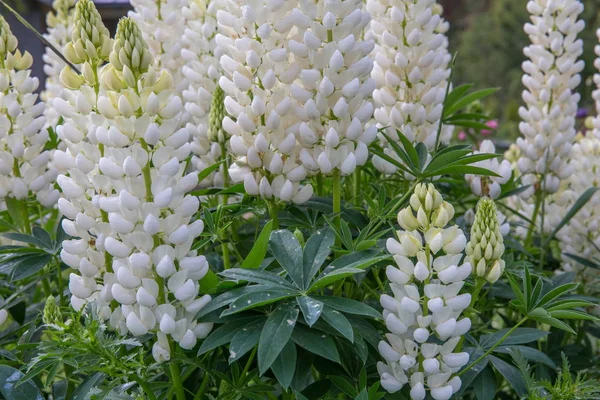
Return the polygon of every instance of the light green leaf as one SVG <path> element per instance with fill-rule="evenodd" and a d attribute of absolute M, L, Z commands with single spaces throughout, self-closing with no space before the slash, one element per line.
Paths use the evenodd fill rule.
<path fill-rule="evenodd" d="M 264 259 L 268 248 L 269 240 L 272 231 L 273 221 L 271 220 L 264 226 L 262 230 L 248 255 L 245 258 L 241 265 L 241 268 L 246 269 L 257 269 L 260 265 Z"/>

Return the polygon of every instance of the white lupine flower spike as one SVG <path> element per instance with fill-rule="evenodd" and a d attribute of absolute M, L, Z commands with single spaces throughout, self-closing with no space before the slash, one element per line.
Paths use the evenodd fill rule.
<path fill-rule="evenodd" d="M 418 184 L 410 198 L 410 205 L 398 213 L 398 221 L 402 229 L 397 232 L 398 240 L 390 238 L 387 243 L 387 249 L 393 256 L 396 265 L 388 266 L 386 272 L 394 297 L 383 294 L 380 300 L 384 309 L 383 314 L 389 332 L 379 346 L 379 350 L 385 361 L 377 363 L 382 387 L 389 392 L 396 392 L 406 384 L 411 385 L 410 395 L 413 400 L 424 399 L 428 393 L 434 400 L 448 400 L 461 388 L 461 379 L 455 375 L 470 360 L 467 352 L 455 352 L 456 347 L 464 334 L 470 329 L 471 320 L 461 315 L 471 302 L 471 293 L 459 294 L 472 269 L 470 262 L 461 262 L 466 243 L 465 235 L 456 225 L 447 226 L 454 215 L 454 208 L 444 200 L 432 184 Z"/>
<path fill-rule="evenodd" d="M 235 162 L 228 171 L 233 182 L 243 182 L 247 193 L 254 196 L 259 196 L 270 202 L 284 202 L 305 203 L 312 195 L 312 185 L 300 185 L 309 172 L 305 160 L 312 160 L 312 166 L 316 168 L 316 160 L 311 154 L 305 159 L 302 147 L 294 132 L 299 126 L 292 99 L 296 85 L 290 85 L 300 74 L 301 68 L 298 62 L 293 63 L 292 40 L 293 26 L 307 26 L 308 17 L 296 8 L 297 1 L 284 2 L 260 1 L 252 6 L 239 0 L 227 2 L 225 7 L 217 12 L 217 19 L 221 33 L 217 35 L 216 41 L 223 54 L 219 62 L 225 74 L 218 81 L 225 94 L 224 106 L 228 114 L 223 120 L 223 130 L 231 136 L 229 145 Z"/>
<path fill-rule="evenodd" d="M 584 8 L 583 3 L 577 0 L 553 1 L 531 0 L 526 4 L 532 22 L 525 24 L 524 30 L 529 36 L 532 44 L 525 48 L 524 52 L 528 59 L 522 65 L 524 73 L 522 81 L 525 87 L 522 96 L 526 105 L 520 108 L 519 113 L 522 120 L 519 127 L 523 137 L 516 140 L 521 152 L 521 157 L 518 161 L 518 167 L 523 177 L 523 183 L 535 185 L 547 193 L 554 193 L 559 189 L 560 181 L 572 174 L 572 168 L 569 164 L 570 153 L 576 132 L 575 119 L 580 97 L 576 90 L 581 81 L 580 73 L 584 67 L 584 61 L 577 59 L 583 54 L 583 40 L 576 38 L 585 25 L 583 20 L 578 19 Z M 534 191 L 525 191 L 523 195 L 531 195 Z"/>
<path fill-rule="evenodd" d="M 376 86 L 373 96 L 375 103 L 374 117 L 379 127 L 385 128 L 385 133 L 393 140 L 399 141 L 398 132 L 402 132 L 412 143 L 424 143 L 430 152 L 434 150 L 443 110 L 443 103 L 450 75 L 449 65 L 451 57 L 448 51 L 448 40 L 445 34 L 450 26 L 441 16 L 441 6 L 434 0 L 367 0 L 367 10 L 373 15 L 369 34 L 373 37 L 376 43 L 374 54 L 375 63 L 372 75 L 375 80 Z M 392 164 L 374 155 L 373 164 L 378 170 L 390 174 L 396 172 L 397 168 Z M 452 134 L 452 126 L 443 126 L 440 137 L 440 143 L 448 143 Z M 384 152 L 391 157 L 398 158 L 390 145 L 383 140 Z"/>
<path fill-rule="evenodd" d="M 48 166 L 51 154 L 43 148 L 50 137 L 45 127 L 46 122 L 43 114 L 46 104 L 37 101 L 39 96 L 35 93 L 39 84 L 38 79 L 31 76 L 32 57 L 28 52 L 22 53 L 17 49 L 18 42 L 5 19 L 0 15 L 0 200 L 8 197 L 18 200 L 25 200 L 33 194 L 42 205 L 50 207 L 55 205 L 60 193 L 53 186 L 58 173 L 54 168 Z"/>
<path fill-rule="evenodd" d="M 50 48 L 46 48 L 43 58 L 44 64 L 44 72 L 46 76 L 45 85 L 45 89 L 40 98 L 47 103 L 47 107 L 45 114 L 48 126 L 55 127 L 59 121 L 60 117 L 53 105 L 53 98 L 66 98 L 65 88 L 59 77 L 60 73 L 65 66 L 65 62 L 58 56 Z M 73 26 L 73 20 L 76 0 L 54 0 L 52 4 L 53 8 L 52 12 L 48 13 L 46 20 L 48 31 L 44 36 L 56 49 L 62 52 L 70 39 Z"/>
<path fill-rule="evenodd" d="M 197 173 L 185 175 L 185 161 L 190 154 L 189 131 L 179 128 L 182 108 L 182 101 L 176 94 L 170 74 L 166 71 L 158 72 L 153 69 L 154 59 L 136 23 L 130 18 L 120 20 L 108 65 L 100 70 L 97 101 L 91 106 L 94 111 L 87 141 L 74 142 L 67 139 L 68 150 L 63 156 L 72 166 L 68 176 L 61 176 L 61 184 L 68 200 L 63 201 L 61 209 L 68 219 L 63 225 L 74 238 L 63 243 L 62 259 L 77 272 L 70 275 L 71 304 L 77 309 L 91 301 L 97 301 L 100 317 L 109 321 L 110 326 L 121 334 L 144 335 L 151 332 L 156 335 L 152 353 L 157 362 L 168 361 L 171 356 L 170 342 L 174 341 L 185 349 L 190 349 L 210 331 L 211 324 L 197 323 L 193 317 L 211 298 L 199 294 L 199 281 L 208 272 L 208 263 L 204 257 L 191 250 L 192 242 L 203 230 L 202 220 L 190 222 L 199 207 L 198 199 L 188 194 L 197 184 Z M 82 85 L 75 97 L 83 96 L 87 86 Z M 88 153 L 95 157 L 94 161 L 84 159 Z M 72 121 L 67 114 L 65 127 Z M 82 117 L 73 112 L 76 120 Z M 185 203 L 184 212 L 179 212 Z"/>

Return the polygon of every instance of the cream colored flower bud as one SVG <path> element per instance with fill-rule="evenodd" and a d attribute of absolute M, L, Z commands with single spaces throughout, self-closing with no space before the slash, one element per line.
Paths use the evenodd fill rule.
<path fill-rule="evenodd" d="M 71 38 L 71 42 L 65 47 L 65 56 L 70 61 L 76 64 L 80 64 L 87 61 L 97 64 L 108 59 L 109 53 L 112 46 L 109 30 L 105 27 L 93 1 L 91 0 L 79 0 L 76 6 L 74 20 L 74 27 Z"/>
<path fill-rule="evenodd" d="M 500 232 L 495 203 L 490 198 L 484 197 L 479 201 L 474 223 L 471 230 L 471 238 L 465 250 L 467 256 L 466 260 L 472 264 L 475 268 L 476 275 L 482 278 L 485 278 L 492 283 L 496 281 L 502 273 L 504 263 L 501 259 L 504 252 L 503 238 Z"/>
<path fill-rule="evenodd" d="M 69 89 L 74 90 L 78 90 L 85 82 L 84 77 L 74 72 L 71 68 L 67 66 L 61 71 L 60 76 L 60 80 L 63 85 Z"/>
<path fill-rule="evenodd" d="M 125 74 L 127 70 L 126 67 L 131 71 L 136 78 L 147 72 L 149 67 L 153 64 L 154 59 L 148 47 L 136 22 L 129 18 L 122 18 L 119 22 L 115 39 L 114 47 L 109 57 L 112 66 Z"/>

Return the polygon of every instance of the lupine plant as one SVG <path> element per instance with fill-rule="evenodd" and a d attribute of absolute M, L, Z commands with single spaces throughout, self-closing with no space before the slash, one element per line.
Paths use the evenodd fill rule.
<path fill-rule="evenodd" d="M 55 0 L 47 35 L 38 35 L 47 47 L 43 61 L 22 52 L 4 17 L 0 18 L 0 398 L 9 400 L 100 399 L 141 400 L 260 399 L 447 400 L 540 399 L 587 400 L 600 398 L 600 359 L 598 206 L 600 118 L 593 119 L 590 134 L 576 134 L 574 120 L 583 46 L 580 39 L 582 0 L 532 0 L 523 5 L 532 16 L 525 29 L 532 42 L 525 50 L 521 137 L 504 156 L 495 151 L 503 145 L 488 138 L 475 146 L 452 143 L 452 131 L 487 132 L 498 123 L 482 106 L 498 89 L 453 82 L 453 67 L 463 60 L 450 54 L 443 8 L 434 0 L 131 0 L 133 10 L 111 34 L 93 0 Z M 39 103 L 31 65 L 45 61 L 46 89 Z M 8 4 L 0 0 L 3 9 L 24 21 Z M 592 98 L 600 111 L 600 90 Z"/>

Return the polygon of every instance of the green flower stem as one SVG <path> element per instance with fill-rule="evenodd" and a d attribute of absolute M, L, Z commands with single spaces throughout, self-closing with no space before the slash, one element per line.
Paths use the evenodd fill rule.
<path fill-rule="evenodd" d="M 333 174 L 333 213 L 336 214 L 334 221 L 335 227 L 339 232 L 341 228 L 341 180 L 340 171 L 336 169 Z M 340 247 L 340 240 L 336 236 L 336 241 L 335 245 Z"/>
<path fill-rule="evenodd" d="M 324 195 L 324 189 L 323 176 L 320 174 L 316 176 L 316 193 L 318 197 L 323 197 Z"/>
<path fill-rule="evenodd" d="M 531 223 L 529 227 L 525 242 L 525 248 L 529 247 L 532 244 L 533 234 L 536 228 L 536 221 L 539 214 L 543 199 L 541 191 L 536 194 L 536 202 L 534 208 L 533 215 L 532 213 Z"/>
<path fill-rule="evenodd" d="M 173 383 L 173 387 L 175 391 L 176 397 L 177 400 L 186 400 L 185 390 L 183 384 L 181 377 L 181 373 L 179 365 L 176 361 L 170 361 L 169 366 L 171 377 L 171 382 Z M 175 350 L 173 345 L 171 345 L 171 350 L 172 356 Z"/>
<path fill-rule="evenodd" d="M 267 205 L 269 213 L 270 216 L 273 222 L 272 228 L 275 229 L 279 229 L 278 208 L 277 204 L 273 201 L 267 201 Z"/>
<path fill-rule="evenodd" d="M 457 372 L 457 376 L 460 376 L 471 369 L 486 357 L 494 350 L 504 342 L 518 327 L 528 320 L 528 317 L 524 317 L 515 325 L 504 335 L 489 349 L 485 353 L 479 357 L 465 368 L 458 373 Z"/>
<path fill-rule="evenodd" d="M 196 395 L 195 394 L 194 400 L 198 400 L 202 399 L 210 380 L 210 376 L 205 370 L 204 372 L 204 376 L 201 383 L 200 387 Z"/>
<path fill-rule="evenodd" d="M 362 203 L 360 199 L 361 197 L 361 183 L 362 185 L 361 176 L 361 171 L 360 167 L 357 167 L 354 173 L 354 203 L 355 205 L 359 205 Z"/>

